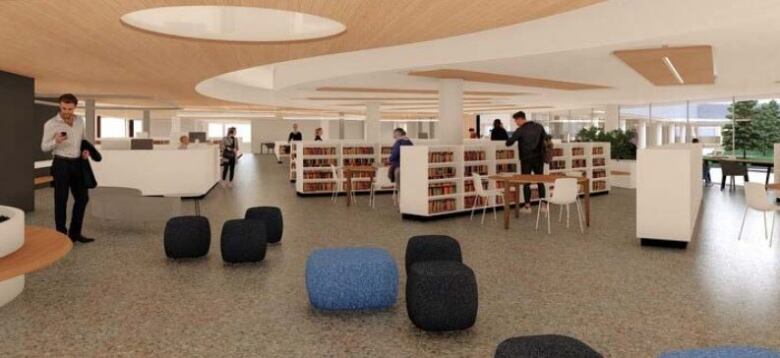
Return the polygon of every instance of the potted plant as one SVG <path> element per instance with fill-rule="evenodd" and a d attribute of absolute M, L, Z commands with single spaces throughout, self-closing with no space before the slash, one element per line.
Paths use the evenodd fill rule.
<path fill-rule="evenodd" d="M 610 182 L 612 186 L 632 189 L 636 187 L 636 138 L 636 133 L 633 131 L 625 131 L 618 129 L 606 133 L 602 129 L 595 127 L 583 128 L 577 135 L 577 140 L 587 142 L 609 142 L 611 145 L 611 159 L 608 164 L 608 169 L 610 172 Z"/>
<path fill-rule="evenodd" d="M 25 223 L 24 212 L 21 210 L 16 208 L 5 206 L 0 206 L 0 257 L 3 257 L 16 251 L 24 244 L 24 237 Z"/>

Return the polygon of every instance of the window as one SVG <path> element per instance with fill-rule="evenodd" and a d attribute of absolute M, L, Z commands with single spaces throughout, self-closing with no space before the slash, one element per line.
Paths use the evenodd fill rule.
<path fill-rule="evenodd" d="M 128 137 L 126 121 L 122 118 L 110 117 L 101 117 L 101 124 L 100 133 L 101 138 L 124 138 Z"/>
<path fill-rule="evenodd" d="M 139 135 L 145 132 L 143 124 L 143 120 L 132 120 L 133 122 L 133 136 L 137 138 L 138 138 L 142 137 Z"/>
<path fill-rule="evenodd" d="M 227 130 L 232 127 L 236 127 L 236 137 L 240 138 L 243 143 L 251 143 L 251 124 L 245 123 L 231 123 L 225 125 L 224 133 L 227 134 Z"/>
<path fill-rule="evenodd" d="M 225 132 L 223 123 L 215 122 L 210 122 L 212 123 L 208 123 L 207 130 L 207 137 L 210 138 L 221 138 L 223 137 Z"/>

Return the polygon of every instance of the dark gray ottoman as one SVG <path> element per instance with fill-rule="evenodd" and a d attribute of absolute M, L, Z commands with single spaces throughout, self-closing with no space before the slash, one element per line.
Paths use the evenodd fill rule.
<path fill-rule="evenodd" d="M 601 354 L 597 352 L 586 344 L 576 339 L 570 337 L 557 335 L 539 335 L 535 336 L 515 337 L 506 340 L 499 344 L 495 354 L 495 358 L 513 358 L 517 357 L 532 358 L 602 358 Z"/>
<path fill-rule="evenodd" d="M 245 219 L 255 219 L 263 221 L 267 232 L 266 238 L 268 243 L 277 243 L 281 241 L 283 232 L 283 219 L 281 210 L 277 207 L 254 207 L 246 210 Z"/>
<path fill-rule="evenodd" d="M 451 261 L 462 262 L 461 248 L 457 240 L 449 236 L 441 235 L 423 235 L 410 238 L 407 244 L 405 259 L 405 267 L 407 274 L 411 265 L 418 262 L 429 261 Z"/>
<path fill-rule="evenodd" d="M 210 246 L 210 225 L 208 219 L 202 216 L 181 216 L 169 219 L 165 226 L 164 235 L 164 247 L 166 255 L 171 258 L 191 258 L 203 256 L 207 254 Z"/>
<path fill-rule="evenodd" d="M 266 229 L 262 221 L 256 220 L 237 219 L 225 222 L 222 229 L 221 238 L 221 251 L 223 260 L 230 263 L 251 262 L 258 262 L 264 259 L 266 252 Z"/>
<path fill-rule="evenodd" d="M 417 327 L 427 331 L 440 331 L 461 330 L 469 328 L 475 323 L 478 307 L 478 293 L 475 275 L 469 267 L 459 262 L 453 261 L 428 261 L 413 264 L 407 273 L 406 296 L 407 312 L 410 319 Z"/>

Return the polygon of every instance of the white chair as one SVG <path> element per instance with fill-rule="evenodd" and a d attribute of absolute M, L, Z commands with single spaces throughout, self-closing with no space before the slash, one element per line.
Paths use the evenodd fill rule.
<path fill-rule="evenodd" d="M 582 171 L 573 170 L 565 173 L 566 177 L 577 177 L 575 178 L 585 177 L 585 173 Z M 562 222 L 562 218 L 564 210 L 565 209 L 562 205 L 559 212 L 559 222 Z M 579 193 L 578 193 L 577 197 L 578 205 L 582 205 L 580 202 Z M 578 186 L 578 191 L 579 189 L 579 184 Z M 550 192 L 549 189 L 548 192 Z"/>
<path fill-rule="evenodd" d="M 491 197 L 495 199 L 496 197 L 503 196 L 503 191 L 499 190 L 485 190 L 483 186 L 482 176 L 474 171 L 472 174 L 472 180 L 474 185 L 476 197 L 483 203 L 482 207 L 483 211 L 482 216 L 481 223 L 484 224 L 485 213 Z M 477 200 L 472 204 L 471 216 L 471 220 L 473 220 L 473 216 L 477 206 Z M 494 216 L 494 220 L 497 220 L 496 205 L 493 206 Z"/>
<path fill-rule="evenodd" d="M 375 208 L 375 202 L 376 196 L 375 191 L 380 190 L 393 189 L 392 195 L 394 207 L 396 204 L 396 187 L 394 183 L 390 181 L 388 176 L 389 172 L 389 167 L 381 167 L 377 169 L 374 181 L 371 187 L 369 201 L 372 208 Z"/>
<path fill-rule="evenodd" d="M 748 209 L 753 209 L 762 212 L 764 221 L 764 227 L 765 239 L 769 239 L 769 246 L 772 246 L 775 217 L 775 212 L 780 211 L 780 207 L 770 202 L 767 197 L 767 192 L 764 184 L 747 182 L 744 187 L 746 198 L 746 206 L 738 237 L 740 241 L 744 226 Z M 772 223 L 770 231 L 767 237 L 766 220 L 766 212 L 772 212 Z"/>
<path fill-rule="evenodd" d="M 577 179 L 573 178 L 561 178 L 554 181 L 554 189 L 547 194 L 545 200 L 540 200 L 537 214 L 536 227 L 538 231 L 539 221 L 543 207 L 543 205 L 546 210 L 548 234 L 551 234 L 550 221 L 550 204 L 560 205 L 566 207 L 566 227 L 569 228 L 570 204 L 575 204 L 578 212 L 578 219 L 581 232 L 584 232 L 583 222 L 582 209 L 578 200 L 578 187 Z"/>

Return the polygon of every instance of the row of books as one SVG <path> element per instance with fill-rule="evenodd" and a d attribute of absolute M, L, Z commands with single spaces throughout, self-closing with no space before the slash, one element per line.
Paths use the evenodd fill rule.
<path fill-rule="evenodd" d="M 306 179 L 333 179 L 332 172 L 328 171 L 305 171 L 307 172 L 303 172 L 303 178 Z"/>
<path fill-rule="evenodd" d="M 604 147 L 593 147 L 592 150 L 592 154 L 595 155 L 603 155 L 604 153 Z"/>
<path fill-rule="evenodd" d="M 345 158 L 343 161 L 343 165 L 346 166 L 372 166 L 374 163 L 374 158 Z"/>
<path fill-rule="evenodd" d="M 514 151 L 512 150 L 496 150 L 496 159 L 499 160 L 513 159 L 515 158 Z"/>
<path fill-rule="evenodd" d="M 306 192 L 332 192 L 334 189 L 335 183 L 303 183 L 303 191 Z"/>
<path fill-rule="evenodd" d="M 604 169 L 594 169 L 593 172 L 592 176 L 594 179 L 598 178 L 602 178 L 607 176 L 606 170 Z"/>
<path fill-rule="evenodd" d="M 454 153 L 452 152 L 430 152 L 428 155 L 428 159 L 429 163 L 439 163 L 452 162 L 454 159 Z"/>
<path fill-rule="evenodd" d="M 584 147 L 573 147 L 572 150 L 572 156 L 584 156 L 585 154 L 585 152 Z"/>
<path fill-rule="evenodd" d="M 456 168 L 450 167 L 443 167 L 439 168 L 428 168 L 428 175 L 429 179 L 437 179 L 452 178 L 456 177 Z"/>
<path fill-rule="evenodd" d="M 306 155 L 336 155 L 336 148 L 334 147 L 306 147 L 304 148 L 303 149 L 303 154 Z"/>
<path fill-rule="evenodd" d="M 279 149 L 279 153 L 284 155 L 286 154 L 290 154 L 290 146 L 288 145 L 281 145 Z"/>
<path fill-rule="evenodd" d="M 509 163 L 505 164 L 500 164 L 496 165 L 496 172 L 497 174 L 508 173 L 516 173 L 517 171 L 517 164 L 513 163 Z"/>
<path fill-rule="evenodd" d="M 374 153 L 374 148 L 372 147 L 344 147 L 341 152 L 345 155 L 373 155 Z"/>
<path fill-rule="evenodd" d="M 550 170 L 557 170 L 566 169 L 566 161 L 564 160 L 552 160 L 550 164 Z"/>
<path fill-rule="evenodd" d="M 583 168 L 587 167 L 586 159 L 573 159 L 572 162 L 572 168 Z"/>
<path fill-rule="evenodd" d="M 486 155 L 485 151 L 465 151 L 464 154 L 464 160 L 467 161 L 481 161 L 486 160 Z"/>
<path fill-rule="evenodd" d="M 607 185 L 606 181 L 601 180 L 599 181 L 593 181 L 592 187 L 592 191 L 597 191 L 606 190 L 607 186 Z"/>
<path fill-rule="evenodd" d="M 468 180 L 464 182 L 464 191 L 467 192 L 474 192 L 475 190 L 475 185 L 473 180 Z M 485 186 L 483 183 L 483 188 L 485 188 Z"/>
<path fill-rule="evenodd" d="M 456 183 L 452 182 L 446 183 L 435 183 L 429 184 L 428 193 L 429 196 L 433 196 L 446 195 L 453 194 L 457 192 L 457 187 Z"/>
<path fill-rule="evenodd" d="M 553 148 L 553 157 L 559 157 L 563 156 L 563 148 Z"/>
<path fill-rule="evenodd" d="M 456 210 L 457 206 L 455 198 L 449 198 L 447 199 L 441 199 L 429 201 L 428 206 L 428 210 L 430 214 L 445 212 L 452 211 Z"/>
<path fill-rule="evenodd" d="M 303 159 L 303 166 L 306 167 L 327 167 L 331 165 L 337 166 L 338 161 L 334 158 L 330 159 Z"/>
<path fill-rule="evenodd" d="M 594 167 L 598 167 L 605 166 L 606 164 L 605 158 L 601 157 L 603 158 L 593 158 L 593 165 Z"/>
<path fill-rule="evenodd" d="M 465 172 L 464 177 L 469 177 L 475 172 L 481 175 L 487 175 L 488 173 L 488 166 L 486 165 L 478 165 L 474 166 L 466 166 L 465 168 Z"/>
<path fill-rule="evenodd" d="M 383 146 L 381 149 L 381 154 L 384 155 L 390 155 L 392 152 L 392 147 L 387 147 Z"/>

